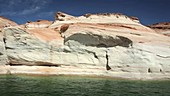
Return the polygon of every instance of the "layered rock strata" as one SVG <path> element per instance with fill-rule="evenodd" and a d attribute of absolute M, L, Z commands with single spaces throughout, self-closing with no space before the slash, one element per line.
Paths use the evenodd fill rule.
<path fill-rule="evenodd" d="M 163 23 L 158 23 L 151 25 L 148 26 L 157 32 L 157 33 L 162 34 L 168 36 L 170 36 L 170 22 L 161 22 Z"/>
<path fill-rule="evenodd" d="M 153 30 L 141 24 L 138 19 L 134 17 L 130 17 L 120 14 L 87 14 L 83 16 L 76 17 L 60 12 L 56 14 L 56 20 L 50 25 L 43 27 L 32 26 L 28 28 L 10 27 L 3 29 L 2 40 L 2 46 L 1 44 L 3 54 L 5 54 L 6 58 L 2 64 L 1 73 L 6 73 L 14 74 L 18 73 L 27 74 L 39 74 L 58 75 L 63 74 L 84 75 L 106 76 L 113 77 L 135 79 L 166 79 L 170 78 L 170 38 L 166 36 L 159 34 Z"/>

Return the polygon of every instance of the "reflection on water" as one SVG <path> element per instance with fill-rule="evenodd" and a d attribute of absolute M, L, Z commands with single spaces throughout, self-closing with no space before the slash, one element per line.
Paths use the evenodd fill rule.
<path fill-rule="evenodd" d="M 169 96 L 170 92 L 170 81 L 144 81 L 124 80 L 101 78 L 90 78 L 86 77 L 66 76 L 13 76 L 3 75 L 5 76 L 0 76 L 0 96 Z"/>

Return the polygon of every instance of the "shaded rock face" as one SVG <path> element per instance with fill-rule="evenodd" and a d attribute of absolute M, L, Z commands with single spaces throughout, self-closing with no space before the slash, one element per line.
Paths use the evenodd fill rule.
<path fill-rule="evenodd" d="M 66 70 L 62 70 L 62 72 L 70 72 L 70 70 L 73 72 L 90 72 L 87 74 L 98 74 L 100 71 L 100 74 L 106 74 L 111 76 L 115 73 L 120 73 L 139 74 L 143 73 L 147 74 L 149 73 L 165 75 L 170 73 L 170 51 L 169 44 L 170 40 L 169 37 L 164 36 L 157 33 L 153 30 L 131 19 L 125 20 L 125 22 L 121 21 L 126 17 L 114 18 L 117 21 L 109 21 L 97 22 L 96 20 L 103 18 L 108 20 L 113 14 L 97 15 L 90 15 L 88 18 L 84 17 L 75 17 L 62 13 L 58 13 L 55 22 L 47 28 L 27 28 L 23 29 L 14 27 L 12 28 L 7 28 L 3 29 L 3 34 L 1 34 L 1 39 L 0 43 L 2 43 L 0 49 L 0 60 L 6 64 L 13 65 L 42 66 L 56 66 L 57 68 L 70 67 Z M 89 18 L 94 19 L 95 22 L 89 21 L 91 22 L 86 22 Z M 96 71 L 88 71 L 91 68 Z M 78 68 L 75 70 L 71 69 L 74 67 Z M 128 78 L 134 78 L 133 75 Z M 83 21 L 78 22 L 80 20 L 85 20 Z M 130 23 L 126 22 L 130 20 Z"/>
<path fill-rule="evenodd" d="M 133 42 L 129 39 L 125 37 L 121 36 L 114 36 L 116 37 L 108 36 L 103 36 L 95 34 L 87 34 L 89 33 L 85 34 L 77 33 L 75 34 L 74 34 L 69 37 L 65 39 L 65 42 L 69 42 L 67 41 L 72 40 L 79 42 L 79 43 L 84 45 L 87 46 L 91 46 L 95 47 L 93 46 L 100 47 L 113 47 L 118 46 L 129 47 L 131 44 L 131 47 Z"/>

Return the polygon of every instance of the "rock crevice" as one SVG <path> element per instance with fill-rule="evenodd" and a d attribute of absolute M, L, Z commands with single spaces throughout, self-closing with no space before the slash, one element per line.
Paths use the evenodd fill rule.
<path fill-rule="evenodd" d="M 111 67 L 109 65 L 109 58 L 107 50 L 106 53 L 106 70 L 111 70 Z"/>

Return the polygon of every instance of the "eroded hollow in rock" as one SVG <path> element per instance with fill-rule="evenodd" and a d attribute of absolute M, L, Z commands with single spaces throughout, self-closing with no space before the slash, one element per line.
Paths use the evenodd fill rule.
<path fill-rule="evenodd" d="M 102 35 L 104 36 L 95 34 L 90 34 L 86 33 L 86 34 L 81 33 L 77 33 L 72 35 L 71 36 L 66 38 L 64 41 L 65 44 L 71 40 L 78 42 L 83 45 L 87 46 L 102 47 L 113 47 L 117 46 L 128 47 L 132 46 L 133 42 L 129 39 L 125 37 L 121 36 L 117 36 L 113 37 L 114 36 Z"/>
<path fill-rule="evenodd" d="M 120 46 L 126 47 L 133 46 L 133 42 L 129 39 L 125 37 L 121 36 L 116 36 L 119 37 L 121 41 L 119 45 Z"/>

